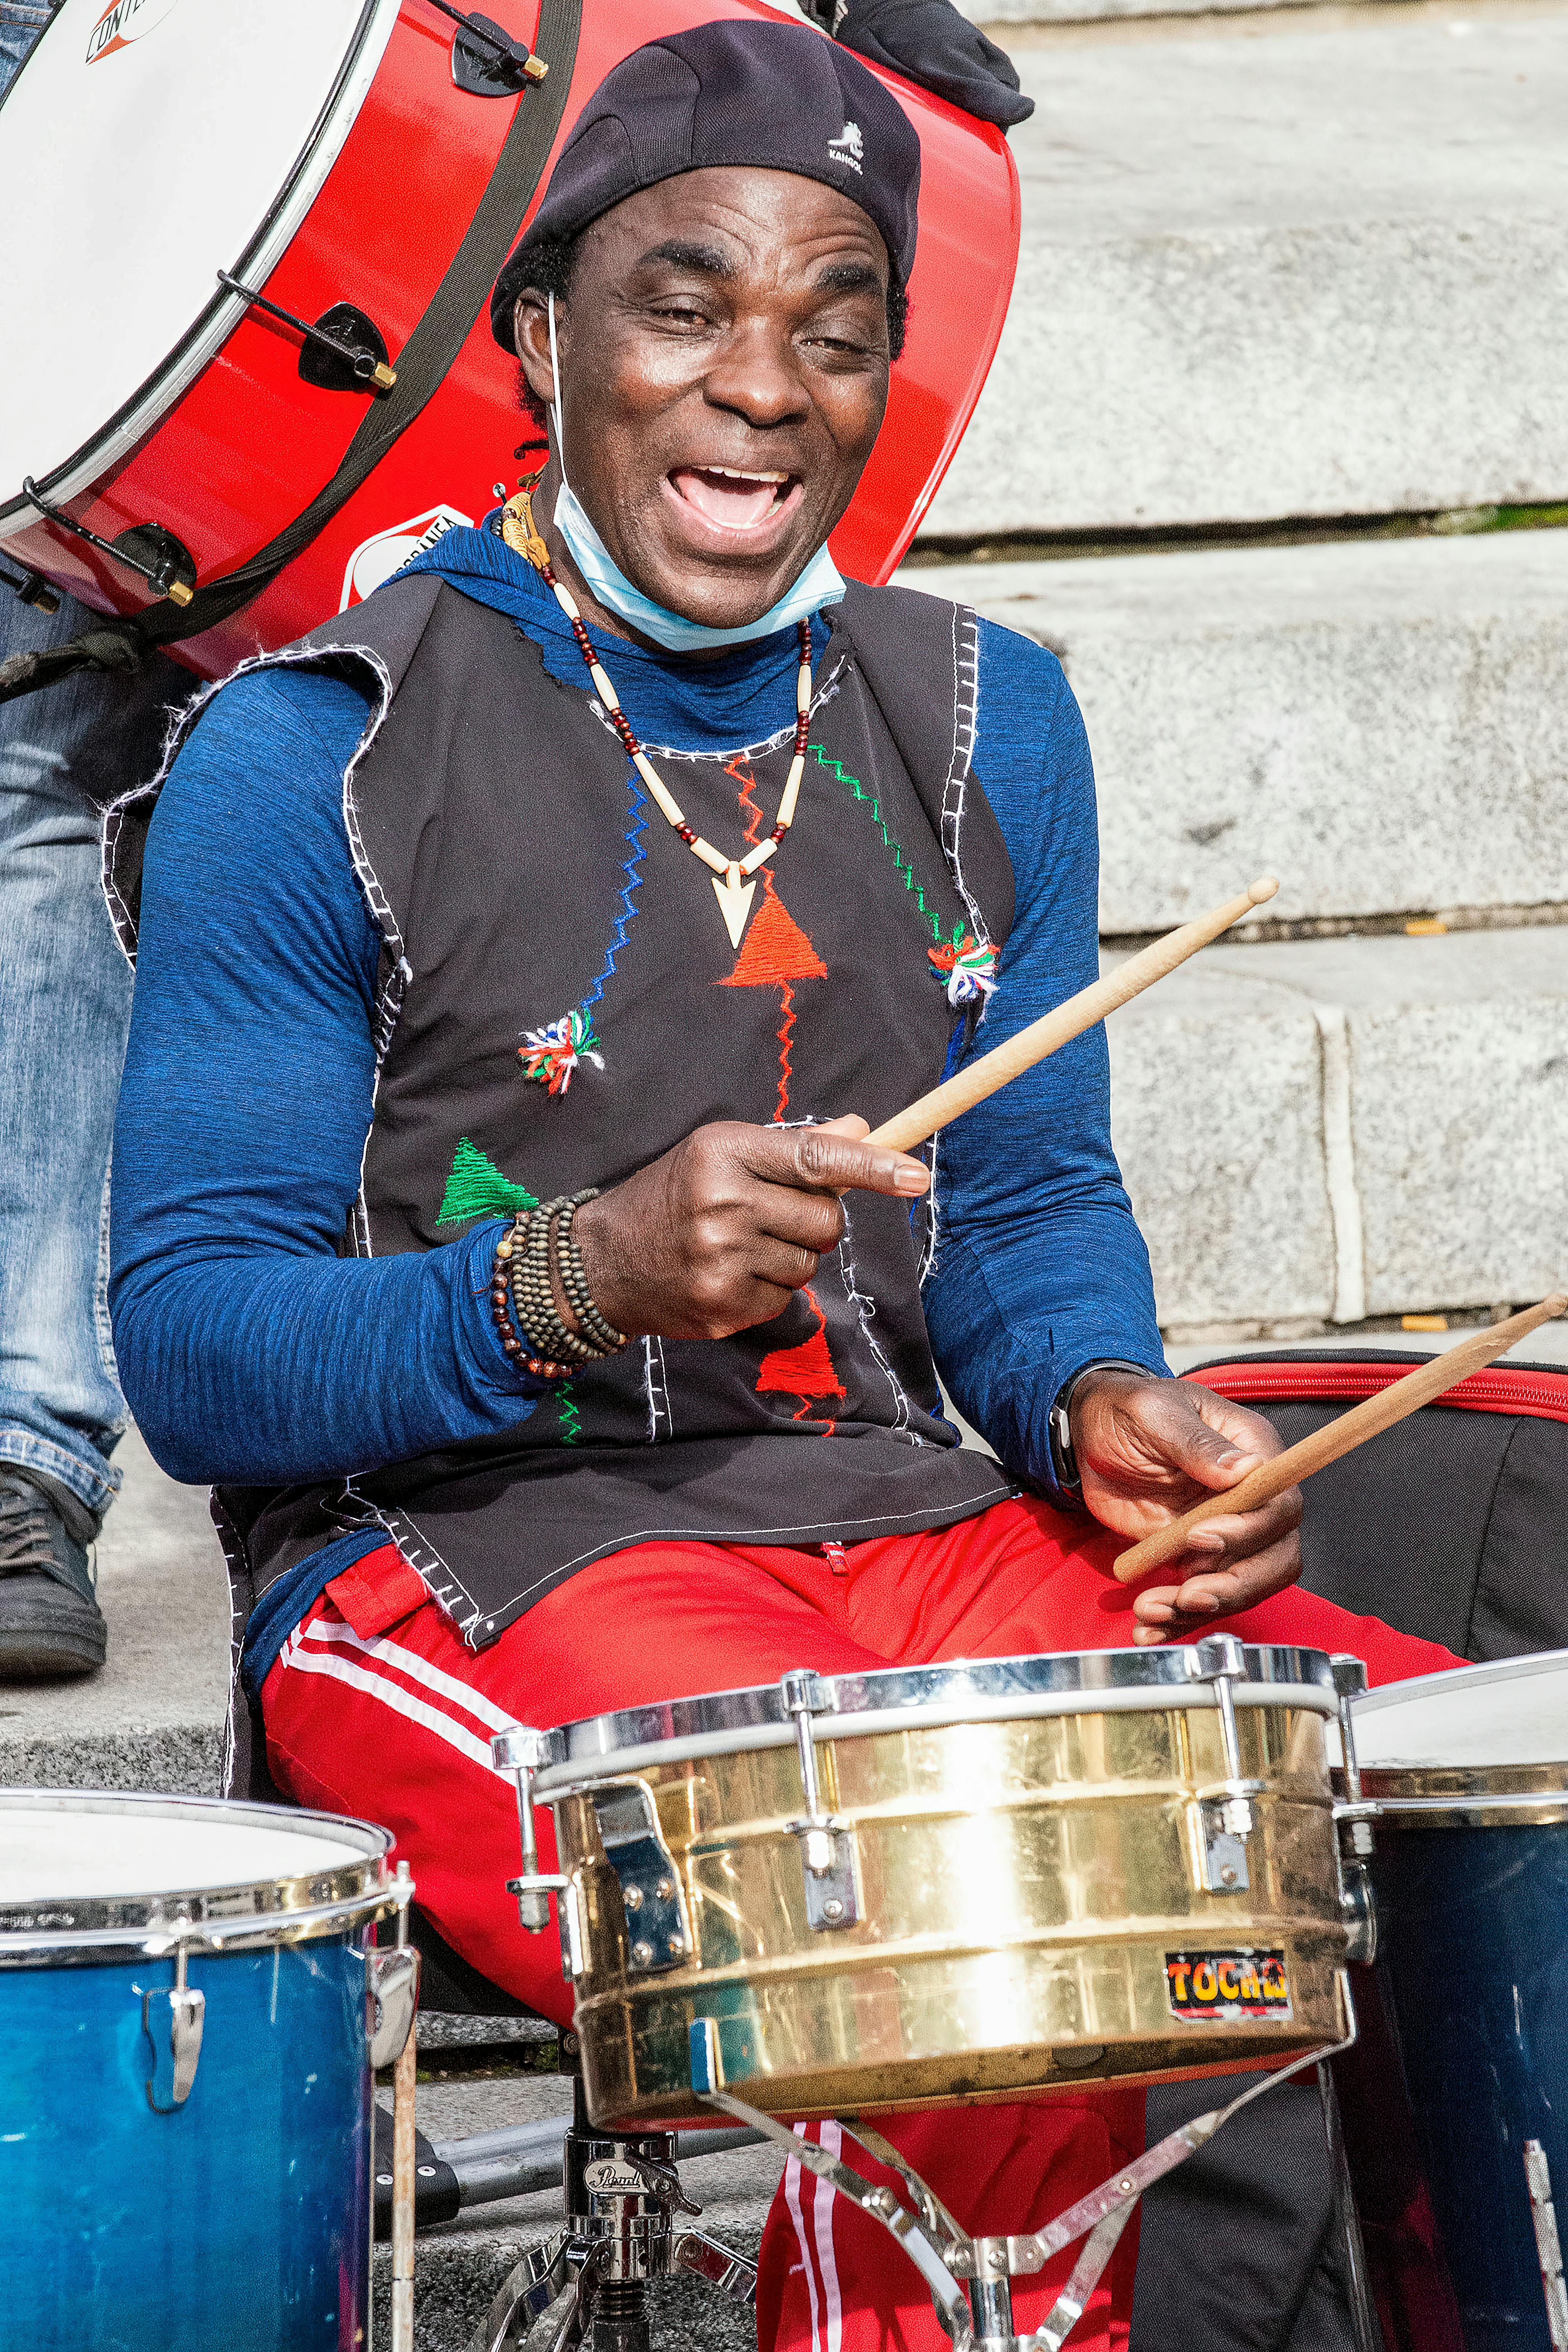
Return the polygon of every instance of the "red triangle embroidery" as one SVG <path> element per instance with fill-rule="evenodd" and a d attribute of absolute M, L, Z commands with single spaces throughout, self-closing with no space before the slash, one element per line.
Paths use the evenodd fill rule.
<path fill-rule="evenodd" d="M 756 1384 L 757 1392 L 778 1391 L 806 1399 L 830 1396 L 842 1398 L 847 1393 L 839 1381 L 834 1367 L 824 1328 L 820 1326 L 803 1344 L 770 1352 L 762 1362 Z"/>
<path fill-rule="evenodd" d="M 806 977 L 826 977 L 826 969 L 806 935 L 790 917 L 776 891 L 767 891 L 749 927 L 732 973 L 717 984 L 735 986 L 784 985 Z"/>

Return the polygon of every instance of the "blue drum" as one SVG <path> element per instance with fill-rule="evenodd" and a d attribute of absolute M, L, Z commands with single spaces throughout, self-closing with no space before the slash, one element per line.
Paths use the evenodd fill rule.
<path fill-rule="evenodd" d="M 390 2056 L 413 2011 L 412 1954 L 368 1952 L 370 1925 L 407 1900 L 407 1882 L 388 1880 L 385 1832 L 331 1816 L 196 1800 L 35 1791 L 0 1792 L 0 2336 L 35 2352 L 347 2352 L 368 2344 L 372 2062 Z"/>
<path fill-rule="evenodd" d="M 1357 1701 L 1353 1717 L 1363 1796 L 1369 1807 L 1377 1945 L 1374 1968 L 1356 1973 L 1360 2043 L 1337 2067 L 1348 2159 L 1385 2352 L 1565 2352 L 1568 2332 L 1558 2228 L 1568 2229 L 1568 1652 L 1528 1656 L 1393 1685 Z"/>

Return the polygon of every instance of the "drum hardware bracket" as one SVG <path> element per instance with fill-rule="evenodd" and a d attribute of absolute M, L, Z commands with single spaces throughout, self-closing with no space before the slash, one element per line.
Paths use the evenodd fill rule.
<path fill-rule="evenodd" d="M 636 1780 L 602 1786 L 590 1795 L 605 1857 L 619 1884 L 626 1922 L 630 1966 L 637 1975 L 654 1975 L 687 1965 L 693 1951 L 693 1938 L 679 1872 L 663 1839 L 650 1786 Z"/>
<path fill-rule="evenodd" d="M 1568 2352 L 1568 2286 L 1564 2280 L 1563 2257 L 1548 2161 L 1543 2145 L 1539 2139 L 1527 2139 L 1523 2146 L 1524 2168 L 1547 2311 L 1549 2337 L 1553 2352 Z"/>
<path fill-rule="evenodd" d="M 1241 2107 L 1304 2070 L 1331 2058 L 1352 2045 L 1356 2029 L 1346 1987 L 1351 2032 L 1342 2042 L 1310 2051 L 1254 2084 L 1225 2107 L 1193 2118 L 1077 2202 L 1045 2229 L 1024 2237 L 964 2237 L 930 2190 L 877 2133 L 864 2131 L 856 2117 L 840 2118 L 842 2131 L 882 2161 L 890 2163 L 914 2194 L 921 2212 L 910 2211 L 888 2187 L 871 2183 L 848 2164 L 724 2089 L 717 2026 L 711 2019 L 698 2019 L 689 2028 L 690 2079 L 694 2095 L 757 2130 L 885 2228 L 918 2268 L 931 2291 L 938 2317 L 958 2352 L 1060 2352 L 1108 2263 L 1142 2191 L 1207 2142 Z M 1042 2326 L 1026 2336 L 1011 2333 L 1011 2280 L 1032 2273 L 1079 2237 L 1087 2238 L 1079 2260 Z"/>
<path fill-rule="evenodd" d="M 306 342 L 299 362 L 302 380 L 325 389 L 366 389 L 381 394 L 392 391 L 397 380 L 396 370 L 389 364 L 387 347 L 374 321 L 354 305 L 341 301 L 331 306 L 315 323 L 308 322 L 220 268 L 216 274 L 219 284 L 248 305 L 259 309 L 299 332 Z M 307 362 L 318 351 L 322 356 L 308 368 Z"/>
<path fill-rule="evenodd" d="M 1349 1824 L 1351 1851 L 1358 1859 L 1369 1858 L 1375 1849 L 1371 1824 L 1381 1809 L 1363 1803 L 1362 1780 L 1357 1755 L 1353 1718 L 1353 1700 L 1369 1687 L 1364 1662 L 1349 1654 L 1335 1654 L 1331 1660 L 1339 1704 L 1338 1718 L 1342 1749 L 1342 1764 L 1348 1804 L 1335 1806 L 1335 1821 Z"/>
<path fill-rule="evenodd" d="M 0 566 L 0 584 L 9 588 L 20 601 L 48 616 L 58 612 L 60 598 L 36 572 L 28 571 L 18 578 L 4 566 Z"/>
<path fill-rule="evenodd" d="M 174 1944 L 174 1979 L 172 1990 L 150 1990 L 142 1995 L 142 2025 L 153 2052 L 153 2068 L 144 2083 L 148 2103 L 154 2113 L 173 2114 L 184 2105 L 194 2085 L 202 2050 L 205 2000 L 205 1992 L 187 1984 L 190 1944 L 182 1939 Z"/>
<path fill-rule="evenodd" d="M 197 574 L 193 558 L 175 535 L 158 523 L 134 526 L 110 542 L 45 499 L 30 475 L 24 478 L 23 493 L 50 522 L 139 575 L 158 595 L 184 607 L 192 604 Z"/>
<path fill-rule="evenodd" d="M 504 97 L 547 78 L 548 64 L 506 33 L 504 28 L 488 17 L 458 8 L 448 0 L 429 0 L 434 6 L 460 28 L 453 39 L 451 67 L 454 85 L 468 94 L 489 97 Z"/>
<path fill-rule="evenodd" d="M 805 1814 L 787 1825 L 800 1845 L 808 1929 L 826 1933 L 854 1925 L 859 1917 L 855 1874 L 855 1843 L 852 1827 L 826 1811 L 822 1805 L 815 1748 L 813 1716 L 830 1710 L 820 1679 L 810 1669 L 787 1672 L 780 1685 L 784 1707 L 795 1720 Z"/>

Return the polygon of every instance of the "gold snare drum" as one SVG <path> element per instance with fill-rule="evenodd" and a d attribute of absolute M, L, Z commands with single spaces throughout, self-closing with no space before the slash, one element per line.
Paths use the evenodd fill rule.
<path fill-rule="evenodd" d="M 1343 2039 L 1349 2021 L 1340 1979 L 1347 1945 L 1324 1730 L 1338 1710 L 1331 1664 L 1323 1654 L 1215 1638 L 1193 1646 L 978 1661 L 840 1677 L 792 1674 L 780 1685 L 628 1711 L 542 1734 L 521 1726 L 494 1741 L 496 1763 L 518 1774 L 525 1875 L 515 1884 L 525 1925 L 542 1926 L 552 1886 L 592 2113 L 600 2120 L 693 2115 L 688 2037 L 695 2021 L 713 2021 L 725 2084 L 764 2111 L 798 2116 L 966 2101 L 1215 2071 Z M 553 1808 L 561 1876 L 542 1880 L 532 1866 L 532 1805 Z"/>

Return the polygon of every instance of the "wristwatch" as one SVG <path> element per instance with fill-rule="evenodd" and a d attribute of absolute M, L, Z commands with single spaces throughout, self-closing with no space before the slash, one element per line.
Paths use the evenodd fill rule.
<path fill-rule="evenodd" d="M 1080 1368 L 1058 1391 L 1048 1415 L 1048 1435 L 1053 1478 L 1066 1499 L 1074 1504 L 1082 1504 L 1081 1483 L 1073 1449 L 1069 1419 L 1072 1398 L 1079 1382 L 1090 1373 L 1107 1370 L 1121 1370 L 1143 1378 L 1162 1378 L 1146 1366 L 1125 1359 L 1098 1359 Z"/>

